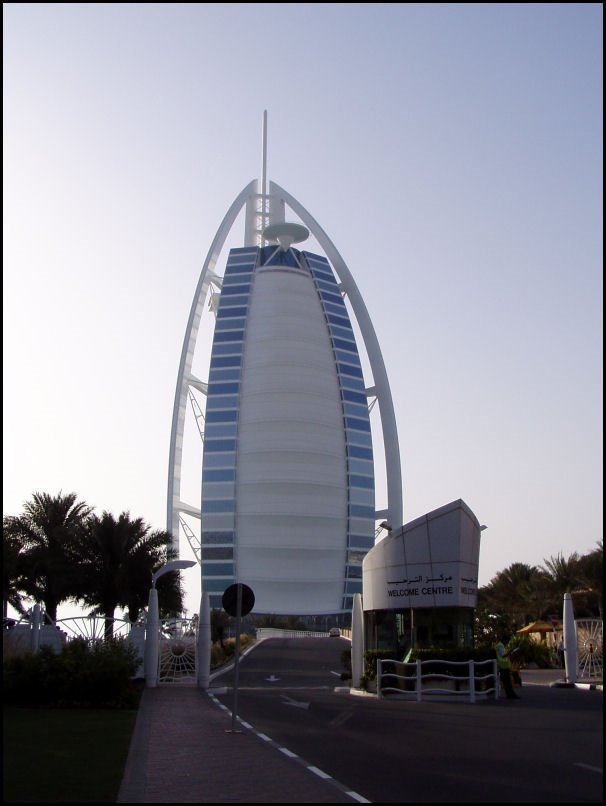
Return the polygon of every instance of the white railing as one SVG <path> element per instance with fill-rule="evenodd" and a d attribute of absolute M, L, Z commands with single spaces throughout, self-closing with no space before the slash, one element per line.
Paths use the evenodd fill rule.
<path fill-rule="evenodd" d="M 472 704 L 477 698 L 499 697 L 499 680 L 496 660 L 474 661 L 419 660 L 407 663 L 393 660 L 377 659 L 377 694 L 379 698 L 387 694 L 412 698 L 420 701 L 425 697 L 452 699 L 466 697 Z"/>
<path fill-rule="evenodd" d="M 319 632 L 300 630 L 292 630 L 276 628 L 257 628 L 256 633 L 256 638 L 259 640 L 267 638 L 320 638 L 329 637 L 329 632 Z"/>

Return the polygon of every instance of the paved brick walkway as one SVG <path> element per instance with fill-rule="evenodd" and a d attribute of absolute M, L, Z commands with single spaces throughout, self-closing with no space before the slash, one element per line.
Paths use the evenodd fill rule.
<path fill-rule="evenodd" d="M 263 738 L 250 729 L 242 727 L 242 733 L 231 733 L 232 719 L 229 713 L 219 708 L 208 694 L 194 686 L 145 689 L 142 697 L 119 796 L 117 803 L 342 803 L 365 802 L 354 793 L 348 794 L 345 788 L 331 778 L 323 778 L 298 757 L 291 757 L 287 748 L 281 749 L 268 738 Z"/>

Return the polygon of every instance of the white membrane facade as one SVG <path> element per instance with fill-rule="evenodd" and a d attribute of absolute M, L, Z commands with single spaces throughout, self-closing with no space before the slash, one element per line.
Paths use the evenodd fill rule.
<path fill-rule="evenodd" d="M 251 182 L 236 199 L 217 232 L 198 283 L 187 328 L 178 376 L 171 440 L 168 494 L 168 530 L 177 537 L 183 513 L 202 519 L 198 557 L 202 566 L 202 589 L 209 594 L 211 607 L 221 607 L 222 592 L 236 580 L 254 589 L 256 613 L 311 615 L 351 612 L 353 595 L 362 591 L 362 560 L 373 546 L 377 517 L 398 525 L 402 522 L 401 477 L 397 434 L 390 392 L 378 343 L 362 298 L 340 254 L 316 222 L 294 198 L 272 182 L 265 193 L 265 168 L 261 183 Z M 188 394 L 192 387 L 206 396 L 201 509 L 180 500 L 181 454 Z M 200 319 L 211 284 L 218 300 L 208 378 L 193 378 L 191 370 Z M 387 476 L 388 507 L 380 512 L 376 511 L 373 451 L 368 400 L 377 400 L 383 435 Z M 289 244 L 270 244 L 272 225 L 283 223 L 287 204 L 311 232 L 326 254 L 299 251 Z M 241 208 L 246 207 L 245 246 L 231 249 L 222 276 L 217 270 L 221 249 Z M 373 377 L 365 378 L 349 312 L 354 312 Z"/>

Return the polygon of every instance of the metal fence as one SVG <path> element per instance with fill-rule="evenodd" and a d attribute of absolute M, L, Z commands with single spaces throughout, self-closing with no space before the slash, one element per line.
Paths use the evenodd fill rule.
<path fill-rule="evenodd" d="M 419 660 L 407 663 L 394 660 L 377 659 L 377 694 L 379 698 L 388 695 L 414 699 L 420 701 L 424 698 L 458 699 L 465 698 L 473 703 L 480 698 L 499 698 L 499 680 L 496 660 L 474 661 Z"/>

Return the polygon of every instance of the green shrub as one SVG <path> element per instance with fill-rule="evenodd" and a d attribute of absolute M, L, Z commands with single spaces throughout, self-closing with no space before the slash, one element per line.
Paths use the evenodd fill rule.
<path fill-rule="evenodd" d="M 211 669 L 217 668 L 231 660 L 235 654 L 235 638 L 231 638 L 223 640 L 223 646 L 219 643 L 215 643 L 211 645 L 211 652 L 210 663 Z M 242 651 L 254 641 L 253 637 L 247 634 L 242 633 L 240 636 L 240 650 Z"/>
<path fill-rule="evenodd" d="M 377 667 L 377 660 L 382 659 L 395 659 L 393 650 L 389 649 L 374 649 L 370 650 L 366 650 L 364 654 L 364 676 L 370 681 L 376 679 Z"/>
<path fill-rule="evenodd" d="M 60 654 L 56 654 L 44 645 L 37 653 L 7 659 L 3 665 L 4 703 L 23 706 L 88 707 L 136 708 L 141 689 L 131 680 L 139 664 L 137 651 L 123 639 L 115 639 L 109 642 L 97 642 L 91 645 L 85 639 L 75 639 L 68 643 Z"/>
<path fill-rule="evenodd" d="M 531 638 L 527 635 L 516 635 L 508 642 L 507 649 L 510 650 L 516 649 L 518 650 L 512 658 L 513 662 L 525 666 L 531 664 L 535 664 L 540 668 L 550 668 L 551 666 L 549 647 L 543 642 L 539 642 Z"/>

